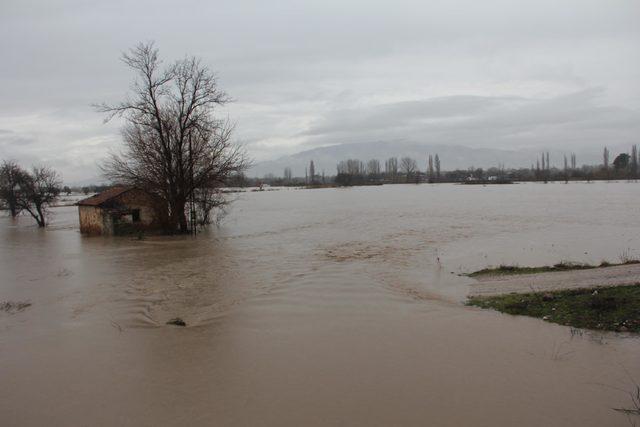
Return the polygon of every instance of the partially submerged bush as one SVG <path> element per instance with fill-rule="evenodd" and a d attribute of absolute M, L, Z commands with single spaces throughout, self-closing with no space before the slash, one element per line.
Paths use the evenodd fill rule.
<path fill-rule="evenodd" d="M 10 301 L 0 302 L 0 311 L 3 311 L 12 314 L 22 311 L 32 305 L 29 301 L 20 301 L 14 302 Z"/>

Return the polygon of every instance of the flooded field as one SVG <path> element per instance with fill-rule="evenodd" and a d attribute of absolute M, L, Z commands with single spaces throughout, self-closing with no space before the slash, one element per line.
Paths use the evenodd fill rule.
<path fill-rule="evenodd" d="M 582 332 L 530 318 L 515 317 L 462 305 L 475 280 L 458 275 L 497 264 L 545 265 L 563 261 L 598 263 L 625 255 L 640 257 L 640 186 L 631 182 L 585 184 L 524 184 L 499 186 L 415 185 L 240 193 L 220 228 L 213 227 L 197 237 L 87 238 L 79 235 L 76 207 L 56 207 L 51 228 L 39 231 L 26 216 L 17 222 L 0 218 L 0 301 L 29 302 L 33 305 L 11 313 L 0 312 L 0 412 L 3 425 L 203 425 L 512 426 L 627 426 L 628 418 L 612 409 L 630 407 L 634 380 L 640 382 L 640 338 L 623 334 Z M 186 329 L 165 324 L 175 316 L 186 320 Z"/>

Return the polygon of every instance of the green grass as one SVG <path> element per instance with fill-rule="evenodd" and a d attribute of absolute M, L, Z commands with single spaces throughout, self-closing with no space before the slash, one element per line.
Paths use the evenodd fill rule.
<path fill-rule="evenodd" d="M 467 305 L 490 309 L 514 315 L 523 315 L 540 318 L 555 323 L 580 328 L 600 330 L 640 332 L 640 283 L 633 285 L 557 291 L 551 292 L 538 292 L 523 294 L 512 294 L 496 296 L 487 296 L 469 297 Z"/>
<path fill-rule="evenodd" d="M 489 276 L 512 275 L 531 274 L 547 272 L 553 272 L 575 270 L 582 270 L 618 266 L 623 265 L 636 264 L 640 263 L 640 260 L 633 259 L 618 263 L 611 263 L 604 261 L 598 265 L 568 262 L 562 262 L 551 266 L 529 267 L 523 267 L 515 265 L 501 265 L 497 267 L 490 267 L 467 274 L 466 275 L 470 277 Z"/>

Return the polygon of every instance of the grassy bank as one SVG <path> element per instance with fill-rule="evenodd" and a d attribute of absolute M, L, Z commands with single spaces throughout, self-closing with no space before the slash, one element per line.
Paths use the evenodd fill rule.
<path fill-rule="evenodd" d="M 573 327 L 600 330 L 640 332 L 640 283 L 632 285 L 586 289 L 570 290 L 536 293 L 470 297 L 466 304 L 483 308 L 487 308 L 514 315 L 523 315 L 540 318 L 552 322 Z"/>
<path fill-rule="evenodd" d="M 490 267 L 467 274 L 468 277 L 491 276 L 510 275 L 531 274 L 547 272 L 553 272 L 575 270 L 582 270 L 617 266 L 635 264 L 639 264 L 640 260 L 633 259 L 618 263 L 611 263 L 604 261 L 598 265 L 587 264 L 567 262 L 563 262 L 550 266 L 528 267 L 523 267 L 515 265 L 501 265 L 497 267 Z"/>

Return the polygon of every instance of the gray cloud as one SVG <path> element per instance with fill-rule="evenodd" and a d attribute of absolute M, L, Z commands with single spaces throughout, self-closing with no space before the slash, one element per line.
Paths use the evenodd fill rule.
<path fill-rule="evenodd" d="M 554 147 L 560 144 L 569 144 L 572 149 L 580 149 L 580 145 L 615 144 L 634 142 L 640 132 L 640 111 L 626 108 L 599 105 L 598 101 L 603 95 L 603 88 L 593 88 L 555 97 L 539 99 L 516 97 L 472 97 L 466 96 L 438 98 L 419 101 L 391 103 L 331 112 L 311 125 L 303 134 L 310 137 L 306 143 L 310 145 L 323 145 L 327 143 L 364 142 L 395 139 L 433 143 L 448 143 L 489 148 Z"/>
<path fill-rule="evenodd" d="M 119 148 L 118 123 L 103 125 L 101 116 L 92 112 L 90 103 L 122 99 L 132 78 L 118 60 L 120 53 L 140 41 L 155 40 L 167 60 L 194 53 L 218 71 L 221 84 L 237 101 L 220 112 L 237 121 L 237 137 L 257 160 L 277 157 L 311 147 L 347 142 L 432 139 L 442 143 L 495 147 L 546 147 L 564 143 L 588 150 L 603 144 L 635 142 L 640 104 L 640 56 L 636 53 L 640 40 L 640 3 L 635 0 L 485 1 L 462 0 L 453 2 L 402 0 L 396 2 L 354 1 L 194 1 L 66 1 L 4 0 L 0 6 L 0 128 L 12 133 L 0 133 L 0 156 L 46 162 L 59 166 L 70 180 L 96 176 L 95 164 L 109 150 Z"/>
<path fill-rule="evenodd" d="M 390 103 L 369 107 L 332 111 L 325 117 L 319 120 L 319 124 L 313 125 L 301 135 L 320 136 L 333 133 L 354 132 L 399 128 L 405 129 L 414 124 L 421 124 L 433 120 L 461 119 L 467 117 L 471 117 L 509 102 L 513 102 L 517 99 L 484 97 L 478 96 L 452 96 L 421 100 Z"/>

